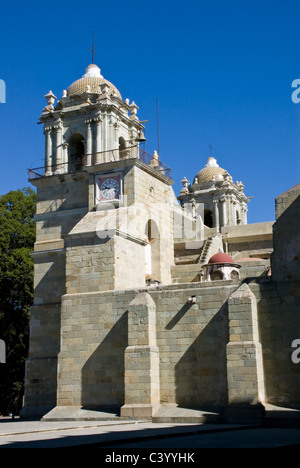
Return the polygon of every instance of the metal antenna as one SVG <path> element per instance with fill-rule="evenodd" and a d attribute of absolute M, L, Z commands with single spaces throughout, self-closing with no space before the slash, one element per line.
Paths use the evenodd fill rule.
<path fill-rule="evenodd" d="M 158 146 L 158 154 L 160 157 L 160 142 L 159 127 L 159 123 L 158 106 L 158 99 L 156 99 L 156 105 L 157 121 L 157 130 Z"/>
<path fill-rule="evenodd" d="M 92 48 L 89 48 L 90 51 L 92 51 L 92 64 L 94 64 L 94 56 L 96 53 L 94 48 L 95 42 L 95 33 L 93 30 L 93 41 Z"/>
<path fill-rule="evenodd" d="M 208 145 L 210 149 L 210 157 L 212 157 L 212 151 L 213 147 L 211 143 Z"/>

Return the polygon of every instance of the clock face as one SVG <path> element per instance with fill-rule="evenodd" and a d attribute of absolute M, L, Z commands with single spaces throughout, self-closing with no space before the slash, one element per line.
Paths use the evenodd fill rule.
<path fill-rule="evenodd" d="M 100 187 L 101 197 L 104 199 L 109 200 L 113 200 L 118 198 L 120 190 L 120 185 L 118 179 L 116 178 L 108 177 L 110 178 L 106 178 L 102 183 L 101 181 Z"/>

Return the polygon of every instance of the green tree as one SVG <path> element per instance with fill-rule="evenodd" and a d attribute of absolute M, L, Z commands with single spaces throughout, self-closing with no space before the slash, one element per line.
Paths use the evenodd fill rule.
<path fill-rule="evenodd" d="M 29 338 L 29 327 L 30 309 L 33 299 L 33 260 L 31 255 L 35 239 L 35 223 L 34 216 L 36 208 L 36 194 L 32 189 L 26 188 L 22 190 L 12 191 L 0 197 L 0 339 L 4 340 L 6 345 L 6 364 L 0 364 L 0 414 L 6 414 L 13 409 L 12 405 L 19 409 L 24 388 L 25 362 L 28 354 Z"/>

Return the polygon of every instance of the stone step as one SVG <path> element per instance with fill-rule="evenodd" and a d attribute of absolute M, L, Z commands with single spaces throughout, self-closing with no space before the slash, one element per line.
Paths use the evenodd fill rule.
<path fill-rule="evenodd" d="M 202 424 L 216 424 L 222 422 L 221 414 L 214 412 L 192 409 L 184 408 L 173 405 L 162 405 L 152 419 L 152 423 L 179 423 Z"/>
<path fill-rule="evenodd" d="M 80 407 L 64 406 L 57 406 L 48 413 L 42 417 L 42 421 L 82 421 L 80 420 L 89 421 L 126 421 L 129 419 L 127 418 L 120 417 L 119 408 L 114 408 L 110 410 L 95 410 L 85 409 Z"/>

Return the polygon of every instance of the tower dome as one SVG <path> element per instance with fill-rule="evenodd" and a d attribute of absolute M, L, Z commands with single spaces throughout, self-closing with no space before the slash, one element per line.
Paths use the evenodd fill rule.
<path fill-rule="evenodd" d="M 235 263 L 231 256 L 228 255 L 223 252 L 218 252 L 218 253 L 212 256 L 209 261 L 209 264 L 233 264 Z"/>
<path fill-rule="evenodd" d="M 219 181 L 223 181 L 223 176 L 227 171 L 219 166 L 217 163 L 217 160 L 213 157 L 209 157 L 206 164 L 204 168 L 198 172 L 194 180 L 194 184 L 197 183 L 199 184 L 212 181 L 214 180 Z"/>
<path fill-rule="evenodd" d="M 90 64 L 86 69 L 86 73 L 79 79 L 70 85 L 67 91 L 67 96 L 81 95 L 87 91 L 87 86 L 89 86 L 89 91 L 92 93 L 100 93 L 100 86 L 105 83 L 109 86 L 109 94 L 116 94 L 121 99 L 121 94 L 115 86 L 107 80 L 102 77 L 100 68 L 94 64 Z"/>

